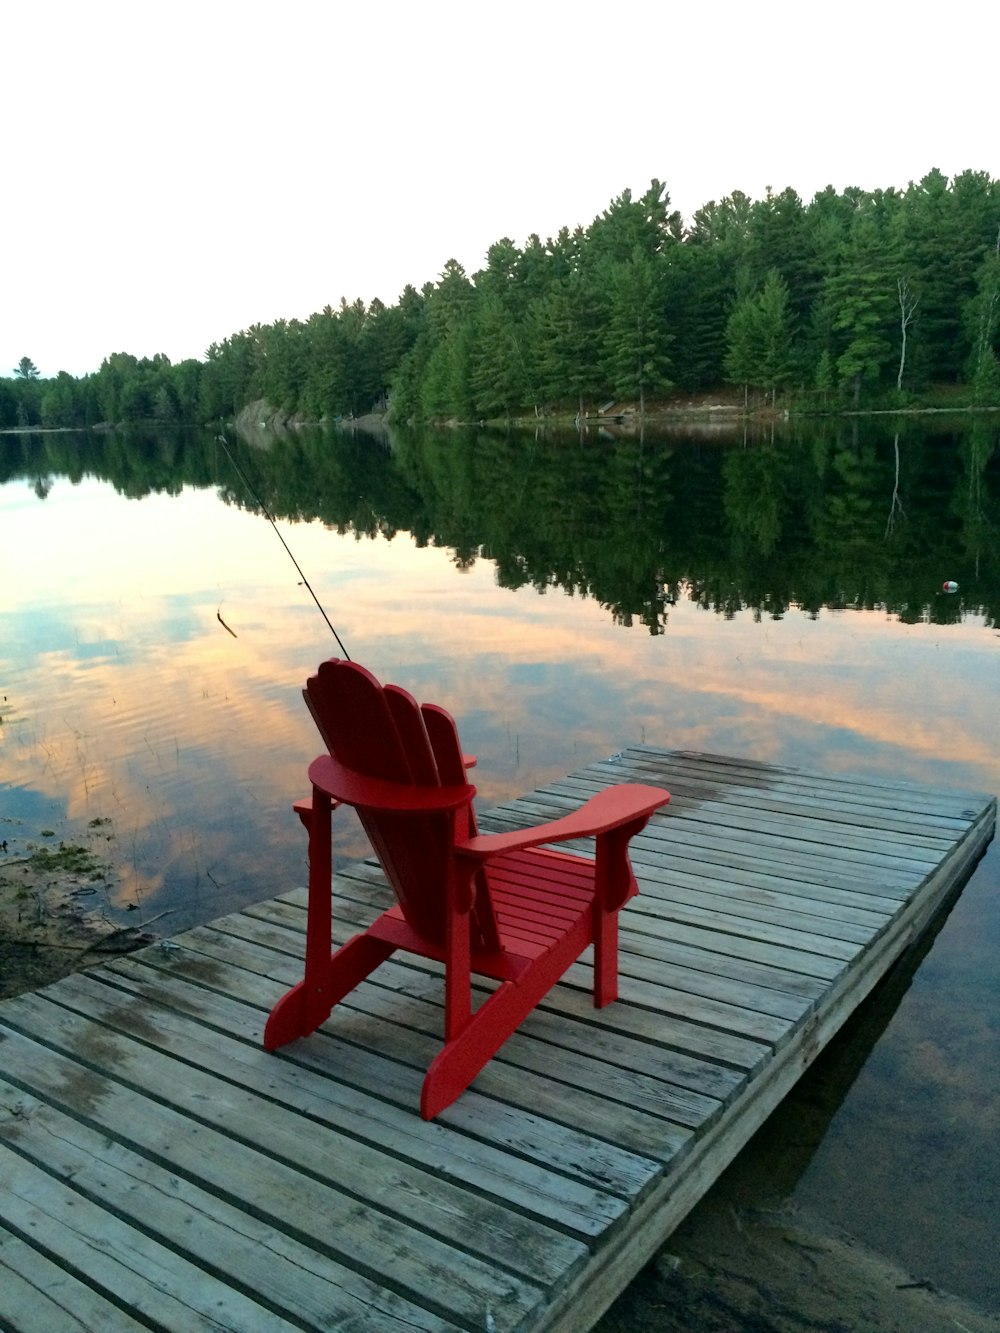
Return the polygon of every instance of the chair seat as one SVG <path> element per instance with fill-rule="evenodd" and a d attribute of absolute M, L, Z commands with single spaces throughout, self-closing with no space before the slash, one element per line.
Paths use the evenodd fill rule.
<path fill-rule="evenodd" d="M 578 957 L 593 940 L 593 862 L 581 856 L 535 849 L 499 856 L 489 865 L 488 884 L 500 934 L 501 951 L 470 950 L 471 971 L 500 980 L 515 980 L 553 951 Z M 393 946 L 439 962 L 447 962 L 447 950 L 421 936 L 409 924 L 400 905 L 386 910 L 367 932 Z"/>
<path fill-rule="evenodd" d="M 581 919 L 590 930 L 594 904 L 594 864 L 591 858 L 538 848 L 499 856 L 490 862 L 487 873 L 490 894 L 505 947 L 526 957 L 533 957 L 553 947 Z M 633 880 L 628 897 L 637 891 Z"/>

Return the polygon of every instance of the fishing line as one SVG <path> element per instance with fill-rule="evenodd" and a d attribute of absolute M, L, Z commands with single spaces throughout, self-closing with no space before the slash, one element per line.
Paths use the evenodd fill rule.
<path fill-rule="evenodd" d="M 339 636 L 302 569 L 280 531 L 271 513 L 239 465 L 229 447 L 224 435 L 220 434 L 216 438 L 222 446 L 233 468 L 251 497 L 268 520 L 300 576 L 302 583 L 307 589 L 327 624 L 346 660 L 351 661 L 350 657 Z"/>

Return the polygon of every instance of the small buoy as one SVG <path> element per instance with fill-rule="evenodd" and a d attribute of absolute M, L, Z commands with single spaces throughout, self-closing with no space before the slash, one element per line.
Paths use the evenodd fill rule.
<path fill-rule="evenodd" d="M 943 590 L 946 593 L 954 593 L 958 591 L 958 583 L 952 580 L 944 581 Z"/>

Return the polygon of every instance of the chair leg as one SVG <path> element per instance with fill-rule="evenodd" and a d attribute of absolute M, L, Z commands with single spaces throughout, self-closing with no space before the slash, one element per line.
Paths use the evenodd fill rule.
<path fill-rule="evenodd" d="M 421 1091 L 421 1114 L 424 1119 L 433 1119 L 460 1096 L 537 1003 L 532 987 L 525 990 L 515 983 L 505 981 L 475 1012 L 459 1035 L 448 1041 L 429 1066 Z"/>
<path fill-rule="evenodd" d="M 353 937 L 332 954 L 332 887 L 331 815 L 334 804 L 327 794 L 314 785 L 312 801 L 297 802 L 294 809 L 309 832 L 309 884 L 304 979 L 281 997 L 273 1008 L 266 1023 L 263 1040 L 265 1050 L 275 1050 L 293 1040 L 310 1034 L 326 1021 L 335 1005 L 392 954 L 394 946 L 363 933 Z"/>
<path fill-rule="evenodd" d="M 272 1010 L 266 1023 L 263 1040 L 265 1050 L 275 1050 L 291 1041 L 313 1033 L 329 1016 L 333 1007 L 393 953 L 394 946 L 364 933 L 351 937 L 329 960 L 323 975 L 307 977 L 282 996 Z"/>
<path fill-rule="evenodd" d="M 454 1101 L 468 1086 L 534 1009 L 586 946 L 589 936 L 585 929 L 568 935 L 552 953 L 536 962 L 530 970 L 516 981 L 505 981 L 472 1013 L 465 1027 L 447 1043 L 430 1064 L 421 1092 L 421 1116 L 431 1120 Z"/>
<path fill-rule="evenodd" d="M 444 1035 L 446 1042 L 456 1039 L 471 1021 L 471 951 L 470 936 L 471 922 L 470 913 L 453 911 L 448 916 L 446 938 L 445 1005 Z"/>
<path fill-rule="evenodd" d="M 595 906 L 594 957 L 594 1006 L 600 1009 L 616 1000 L 618 995 L 618 910 L 602 911 Z"/>

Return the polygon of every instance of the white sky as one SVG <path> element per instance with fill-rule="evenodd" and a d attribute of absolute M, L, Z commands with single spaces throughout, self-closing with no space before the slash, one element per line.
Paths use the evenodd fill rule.
<path fill-rule="evenodd" d="M 943 8 L 889 0 L 692 2 L 543 0 L 488 6 L 469 0 L 239 0 L 92 0 L 34 0 L 5 8 L 1 29 L 0 117 L 6 141 L 1 222 L 5 272 L 0 290 L 0 376 L 30 355 L 43 375 L 88 373 L 114 350 L 182 359 L 255 322 L 306 316 L 343 296 L 395 303 L 404 285 L 434 280 L 452 255 L 474 272 L 492 241 L 588 223 L 625 187 L 639 194 L 656 175 L 684 216 L 738 188 L 754 197 L 792 185 L 807 202 L 822 186 L 903 187 L 936 166 L 950 176 L 970 167 L 1000 178 L 1000 136 L 996 129 L 995 18 L 990 3 L 957 0 Z"/>

